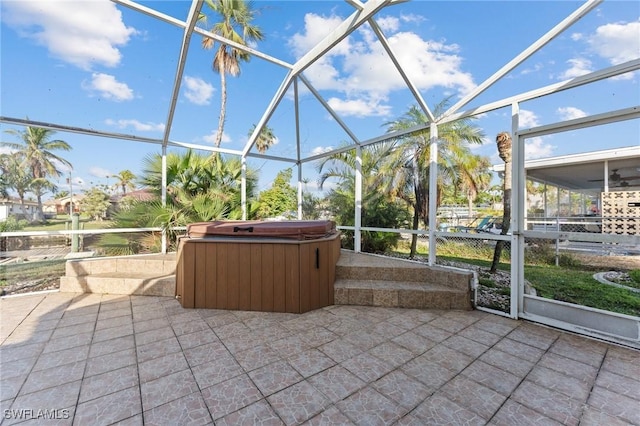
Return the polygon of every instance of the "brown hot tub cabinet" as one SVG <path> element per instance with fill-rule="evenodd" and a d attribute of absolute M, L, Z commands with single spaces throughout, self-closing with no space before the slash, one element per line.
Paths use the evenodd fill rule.
<path fill-rule="evenodd" d="M 205 308 L 275 312 L 301 313 L 334 304 L 334 285 L 336 264 L 340 254 L 340 237 L 332 221 L 290 221 L 270 222 L 248 221 L 218 221 L 188 225 L 187 235 L 179 240 L 176 276 L 176 295 L 184 308 Z"/>

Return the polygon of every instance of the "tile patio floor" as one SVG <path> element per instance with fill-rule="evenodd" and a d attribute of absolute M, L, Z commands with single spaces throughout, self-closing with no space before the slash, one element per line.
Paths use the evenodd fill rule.
<path fill-rule="evenodd" d="M 640 424 L 640 352 L 481 312 L 411 310 L 346 306 L 334 306 L 300 315 L 210 310 L 185 310 L 173 298 L 58 293 L 0 299 L 0 360 L 2 425 L 16 424 L 28 417 L 42 416 L 33 423 L 55 424 L 42 418 L 57 415 L 57 424 L 95 425 L 116 423 L 125 425 L 274 424 L 394 424 L 403 425 L 448 424 L 542 425 L 551 424 L 609 425 Z"/>

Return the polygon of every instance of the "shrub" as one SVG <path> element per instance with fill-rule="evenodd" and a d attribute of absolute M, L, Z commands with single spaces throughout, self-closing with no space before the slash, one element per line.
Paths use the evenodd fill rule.
<path fill-rule="evenodd" d="M 635 269 L 630 271 L 629 272 L 629 276 L 631 279 L 633 281 L 640 284 L 640 269 Z"/>

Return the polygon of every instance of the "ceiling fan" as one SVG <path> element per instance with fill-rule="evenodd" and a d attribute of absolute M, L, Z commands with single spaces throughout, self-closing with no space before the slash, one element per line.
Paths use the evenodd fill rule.
<path fill-rule="evenodd" d="M 609 176 L 609 181 L 613 183 L 620 183 L 619 187 L 620 186 L 625 187 L 629 185 L 628 181 L 633 180 L 640 179 L 640 175 L 634 176 L 623 176 L 617 171 L 620 169 L 613 169 L 611 174 Z M 603 182 L 605 179 L 592 179 L 588 182 Z"/>

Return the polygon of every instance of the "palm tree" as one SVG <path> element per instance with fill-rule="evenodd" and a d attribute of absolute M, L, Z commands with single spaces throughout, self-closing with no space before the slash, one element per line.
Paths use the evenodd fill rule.
<path fill-rule="evenodd" d="M 26 193 L 31 190 L 31 185 L 33 180 L 22 165 L 23 162 L 19 152 L 9 154 L 4 154 L 0 155 L 0 171 L 3 173 L 0 176 L 3 187 L 1 188 L 0 193 L 3 197 L 8 197 L 8 190 L 12 189 L 17 193 L 21 203 L 22 211 L 24 211 L 24 202 Z"/>
<path fill-rule="evenodd" d="M 252 24 L 254 17 L 254 12 L 251 8 L 251 4 L 243 0 L 204 0 L 208 7 L 222 19 L 209 29 L 213 33 L 242 45 L 246 45 L 250 42 L 261 41 L 264 37 L 260 28 Z M 240 61 L 250 61 L 250 54 L 220 42 L 211 67 L 220 74 L 221 92 L 221 102 L 218 129 L 214 146 L 219 147 L 222 139 L 226 114 L 227 91 L 226 86 L 226 73 L 237 77 L 240 73 Z M 202 45 L 206 50 L 214 47 L 215 43 L 214 39 L 206 37 L 202 41 Z M 202 20 L 207 19 L 203 15 Z"/>
<path fill-rule="evenodd" d="M 257 150 L 263 155 L 270 147 L 276 143 L 277 139 L 273 131 L 273 129 L 266 125 L 261 129 L 261 130 L 256 139 L 255 144 Z M 255 130 L 256 126 L 255 123 L 250 130 L 248 134 L 249 138 Z"/>
<path fill-rule="evenodd" d="M 507 132 L 500 132 L 496 137 L 497 148 L 500 158 L 505 162 L 504 179 L 503 204 L 503 218 L 502 222 L 501 235 L 507 235 L 509 228 L 511 216 L 512 167 L 512 140 L 511 135 Z M 500 260 L 504 242 L 501 240 L 496 243 L 493 260 L 490 269 L 490 273 L 495 273 Z"/>
<path fill-rule="evenodd" d="M 413 229 L 417 229 L 421 218 L 425 226 L 429 226 L 428 208 L 429 202 L 429 154 L 431 143 L 430 129 L 428 127 L 421 130 L 415 131 L 399 138 L 397 147 L 387 162 L 389 172 L 396 170 L 391 192 L 409 204 L 413 209 Z M 473 180 L 473 174 L 468 168 L 468 162 L 472 155 L 468 144 L 481 144 L 484 136 L 480 128 L 472 124 L 471 119 L 465 118 L 438 126 L 438 176 L 436 192 L 438 206 L 440 202 L 442 189 L 445 185 L 455 185 L 461 175 L 466 175 L 468 180 Z M 427 125 L 430 121 L 419 107 L 414 105 L 400 118 L 386 124 L 388 132 L 400 131 L 421 125 Z M 438 116 L 448 109 L 448 98 L 434 107 L 434 114 Z M 417 247 L 417 234 L 412 234 L 411 257 L 415 255 Z"/>
<path fill-rule="evenodd" d="M 458 187 L 463 191 L 467 199 L 468 207 L 468 214 L 470 218 L 473 213 L 473 203 L 477 198 L 479 193 L 488 189 L 491 183 L 492 175 L 490 169 L 491 165 L 490 160 L 486 157 L 475 155 L 470 155 L 465 161 L 467 167 L 461 168 L 458 178 Z"/>
<path fill-rule="evenodd" d="M 49 129 L 34 127 L 26 127 L 25 131 L 19 131 L 12 129 L 5 131 L 14 135 L 21 139 L 21 143 L 2 142 L 0 145 L 8 147 L 16 151 L 20 155 L 23 160 L 22 164 L 29 172 L 33 180 L 32 190 L 36 196 L 38 205 L 37 219 L 42 221 L 44 217 L 42 207 L 42 195 L 47 191 L 55 189 L 55 185 L 47 180 L 48 177 L 60 177 L 61 171 L 57 168 L 61 165 L 72 168 L 71 163 L 59 156 L 53 153 L 54 150 L 61 150 L 68 151 L 72 149 L 68 143 L 62 140 L 51 140 L 52 135 L 56 132 Z"/>
<path fill-rule="evenodd" d="M 135 182 L 136 176 L 129 170 L 124 170 L 113 176 L 117 179 L 114 185 L 115 188 L 122 188 L 122 194 L 126 196 L 127 189 L 133 190 L 135 187 L 134 180 Z"/>
<path fill-rule="evenodd" d="M 403 226 L 408 218 L 406 210 L 392 199 L 386 189 L 390 184 L 390 174 L 383 172 L 386 166 L 384 160 L 390 156 L 395 147 L 395 142 L 385 142 L 361 149 L 362 179 L 362 209 L 361 214 L 363 226 L 369 226 L 395 228 Z M 324 157 L 317 165 L 317 169 L 320 174 L 318 182 L 321 190 L 328 179 L 333 178 L 338 179 L 338 187 L 330 191 L 326 198 L 329 202 L 329 207 L 337 221 L 342 225 L 354 226 L 356 150 L 354 149 Z M 388 248 L 396 245 L 400 235 L 393 233 L 374 232 L 364 231 L 362 237 L 362 250 L 366 252 L 382 252 Z M 353 248 L 352 231 L 345 231 L 344 248 Z"/>

